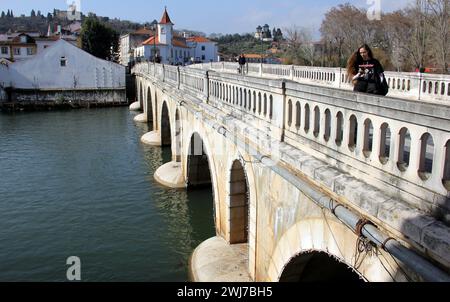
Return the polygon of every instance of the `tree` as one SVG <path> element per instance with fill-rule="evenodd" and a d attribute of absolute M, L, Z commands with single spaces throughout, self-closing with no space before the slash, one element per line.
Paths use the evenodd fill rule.
<path fill-rule="evenodd" d="M 6 17 L 6 15 L 4 11 L 2 11 L 1 16 L 2 19 Z"/>
<path fill-rule="evenodd" d="M 314 60 L 314 46 L 312 42 L 312 35 L 308 29 L 297 26 L 292 26 L 292 27 L 285 29 L 286 35 L 287 50 L 286 53 L 288 61 L 296 65 L 313 64 Z"/>
<path fill-rule="evenodd" d="M 321 26 L 320 31 L 321 32 L 323 41 L 331 43 L 331 48 L 338 51 L 338 65 L 344 65 L 345 58 L 348 58 L 361 44 L 366 43 L 370 45 L 376 45 L 376 37 L 377 29 L 379 26 L 379 21 L 370 21 L 367 17 L 367 11 L 363 9 L 359 9 L 348 3 L 333 8 L 327 12 Z"/>
<path fill-rule="evenodd" d="M 47 16 L 47 21 L 52 21 L 53 19 L 53 17 L 51 13 L 48 13 Z"/>
<path fill-rule="evenodd" d="M 43 16 L 42 15 L 40 10 L 38 10 L 37 15 L 39 17 Z"/>
<path fill-rule="evenodd" d="M 450 28 L 450 7 L 449 0 L 427 0 L 427 12 L 426 17 L 430 27 L 430 39 L 432 43 L 430 45 L 433 57 L 437 65 L 442 69 L 443 73 L 448 73 L 449 52 L 450 46 L 450 36 L 449 32 Z"/>
<path fill-rule="evenodd" d="M 31 17 L 36 17 L 36 14 L 34 9 L 33 8 L 30 14 Z"/>
<path fill-rule="evenodd" d="M 83 23 L 80 35 L 80 45 L 82 49 L 101 59 L 113 59 L 114 55 L 117 51 L 118 47 L 118 41 L 119 37 L 118 33 L 108 26 L 100 22 L 97 18 L 93 17 L 88 17 Z"/>

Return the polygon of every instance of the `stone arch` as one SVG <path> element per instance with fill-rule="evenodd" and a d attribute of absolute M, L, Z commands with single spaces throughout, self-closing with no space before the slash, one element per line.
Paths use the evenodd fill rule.
<path fill-rule="evenodd" d="M 171 133 L 170 116 L 168 107 L 166 101 L 164 101 L 162 105 L 161 116 L 161 144 L 163 147 L 166 146 L 172 146 Z"/>
<path fill-rule="evenodd" d="M 358 236 L 342 223 L 326 216 L 320 217 L 302 220 L 291 226 L 283 235 L 277 243 L 272 254 L 265 281 L 279 281 L 288 265 L 295 257 L 312 251 L 317 252 L 323 252 L 331 256 L 348 267 L 352 269 L 366 280 L 376 282 L 383 281 L 406 280 L 398 266 L 395 262 L 384 263 L 388 257 L 379 257 L 375 258 L 363 255 L 358 258 L 357 253 Z"/>
<path fill-rule="evenodd" d="M 188 132 L 186 136 L 183 132 L 184 139 L 186 139 L 185 144 L 183 144 L 184 151 L 183 156 L 186 155 L 186 159 L 184 162 L 184 170 L 186 174 L 186 183 L 188 189 L 195 189 L 196 185 L 195 172 L 195 165 L 197 165 L 200 160 L 204 160 L 203 156 L 205 156 L 207 160 L 212 188 L 214 204 L 214 218 L 217 234 L 224 235 L 221 231 L 223 229 L 221 226 L 221 219 L 219 201 L 219 197 L 218 180 L 214 158 L 210 157 L 211 151 L 210 144 L 206 135 L 202 135 L 202 131 L 192 129 Z M 195 153 L 201 153 L 196 155 Z"/>
<path fill-rule="evenodd" d="M 435 149 L 433 137 L 430 133 L 426 133 L 421 136 L 420 143 L 420 152 L 419 169 L 418 173 L 420 178 L 425 181 L 429 179 L 433 171 L 434 153 Z"/>
<path fill-rule="evenodd" d="M 229 229 L 230 235 L 230 244 L 248 243 L 249 235 L 249 189 L 248 182 L 245 170 L 240 161 L 235 160 L 232 165 L 230 170 L 229 187 L 229 211 L 230 215 L 229 219 L 230 223 Z"/>
<path fill-rule="evenodd" d="M 155 120 L 153 121 L 154 129 L 154 130 L 158 130 L 159 129 L 159 125 L 158 116 L 159 118 L 158 111 L 158 94 L 155 88 L 154 95 L 154 112 Z"/>
<path fill-rule="evenodd" d="M 148 86 L 147 91 L 146 109 L 148 123 L 149 122 L 153 122 L 153 114 L 152 97 L 151 90 L 150 86 Z"/>
<path fill-rule="evenodd" d="M 182 156 L 182 122 L 181 118 L 180 109 L 178 108 L 176 109 L 175 118 L 175 146 L 174 150 L 175 154 L 176 162 L 181 162 Z"/>
<path fill-rule="evenodd" d="M 443 176 L 442 180 L 444 187 L 448 190 L 446 191 L 450 191 L 450 140 L 448 140 L 445 145 L 444 160 L 444 164 Z"/>
<path fill-rule="evenodd" d="M 141 110 L 145 109 L 144 108 L 144 92 L 143 88 L 142 81 L 140 81 L 139 88 L 139 97 L 138 97 Z"/>
<path fill-rule="evenodd" d="M 201 136 L 196 132 L 194 132 L 189 141 L 189 147 L 187 155 L 187 182 L 188 188 L 196 187 L 207 186 L 212 184 L 211 177 L 211 172 L 209 160 L 208 155 L 206 151 L 205 145 Z"/>
<path fill-rule="evenodd" d="M 350 269 L 350 267 L 327 253 L 322 251 L 309 251 L 300 254 L 291 259 L 284 269 L 280 277 L 280 282 L 331 282 L 335 281 L 349 283 L 363 283 L 363 280 L 359 274 Z"/>

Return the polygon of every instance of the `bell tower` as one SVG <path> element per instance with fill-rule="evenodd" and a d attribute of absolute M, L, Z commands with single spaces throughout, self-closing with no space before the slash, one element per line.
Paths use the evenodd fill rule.
<path fill-rule="evenodd" d="M 173 25 L 174 25 L 171 21 L 169 16 L 167 12 L 167 8 L 165 8 L 165 10 L 161 20 L 158 24 L 158 30 L 159 42 L 162 44 L 171 45 L 173 36 Z"/>

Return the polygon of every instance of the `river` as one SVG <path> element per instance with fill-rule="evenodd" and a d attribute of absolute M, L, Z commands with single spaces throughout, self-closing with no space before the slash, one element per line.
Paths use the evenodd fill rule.
<path fill-rule="evenodd" d="M 82 281 L 187 281 L 187 261 L 194 248 L 203 241 L 215 235 L 212 190 L 208 189 L 192 191 L 166 189 L 156 183 L 152 177 L 156 169 L 171 159 L 170 148 L 148 147 L 140 143 L 140 137 L 150 130 L 147 125 L 136 124 L 133 120 L 135 114 L 123 107 L 115 108 L 65 111 L 0 114 L 0 281 L 66 281 L 67 259 L 72 256 L 80 257 Z"/>

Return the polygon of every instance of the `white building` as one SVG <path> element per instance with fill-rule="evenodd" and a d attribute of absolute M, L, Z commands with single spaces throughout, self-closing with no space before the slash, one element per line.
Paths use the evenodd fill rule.
<path fill-rule="evenodd" d="M 187 44 L 191 49 L 191 55 L 195 62 L 199 62 L 203 63 L 210 62 L 218 62 L 218 48 L 216 43 L 211 41 L 203 37 L 197 36 L 195 37 L 191 37 L 187 38 Z"/>
<path fill-rule="evenodd" d="M 14 63 L 9 65 L 9 75 L 12 86 L 16 89 L 74 90 L 89 89 L 125 89 L 125 67 L 115 63 L 97 58 L 65 41 L 61 39 L 32 58 Z"/>
<path fill-rule="evenodd" d="M 183 65 L 192 61 L 201 62 L 218 62 L 218 49 L 216 43 L 202 37 L 194 37 L 186 38 L 175 35 L 173 29 L 173 24 L 166 10 L 165 10 L 161 20 L 157 26 L 157 34 L 152 36 L 135 49 L 134 54 L 137 61 L 152 61 L 157 57 L 161 58 L 161 63 L 166 64 L 178 64 Z"/>
<path fill-rule="evenodd" d="M 128 34 L 120 36 L 120 57 L 119 61 L 121 65 L 127 66 L 134 61 L 134 50 L 138 47 L 146 40 L 151 36 L 154 35 L 154 31 L 146 28 L 144 28 Z"/>

